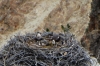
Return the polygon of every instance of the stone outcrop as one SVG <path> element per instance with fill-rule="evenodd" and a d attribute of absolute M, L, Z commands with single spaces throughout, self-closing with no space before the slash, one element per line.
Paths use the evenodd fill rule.
<path fill-rule="evenodd" d="M 56 1 L 52 0 L 0 0 L 0 41 L 1 39 L 0 44 L 1 46 L 7 43 L 6 42 L 10 37 L 16 34 L 21 33 L 19 34 L 24 34 L 30 32 L 28 33 L 39 31 L 43 31 L 47 28 L 51 29 L 50 30 L 50 31 L 59 32 L 63 32 L 61 28 L 61 24 L 62 25 L 66 26 L 68 23 L 71 27 L 70 31 L 77 37 L 77 40 L 80 40 L 81 36 L 82 37 L 89 22 L 89 16 L 91 9 L 91 0 L 86 0 L 88 1 L 82 0 L 54 0 Z"/>
<path fill-rule="evenodd" d="M 84 35 L 81 41 L 83 46 L 88 50 L 90 51 L 91 56 L 93 56 L 97 58 L 100 64 L 100 0 L 92 0 L 94 1 L 90 4 L 92 5 L 91 8 L 90 21 L 89 26 L 88 26 Z"/>
<path fill-rule="evenodd" d="M 88 34 L 84 35 L 84 36 L 81 41 L 82 42 L 82 46 L 86 48 L 88 50 L 89 50 L 90 55 L 96 57 L 100 63 L 100 31 L 97 31 L 95 30 L 93 31 Z"/>

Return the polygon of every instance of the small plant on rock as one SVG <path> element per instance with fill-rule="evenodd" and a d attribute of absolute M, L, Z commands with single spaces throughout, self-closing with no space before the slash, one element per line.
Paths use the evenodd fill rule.
<path fill-rule="evenodd" d="M 62 24 L 61 27 L 64 32 L 68 32 L 71 28 L 71 27 L 68 23 L 66 27 L 65 28 Z"/>

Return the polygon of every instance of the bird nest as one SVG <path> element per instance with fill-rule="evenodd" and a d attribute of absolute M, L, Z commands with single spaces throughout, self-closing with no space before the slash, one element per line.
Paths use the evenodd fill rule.
<path fill-rule="evenodd" d="M 25 35 L 18 35 L 11 39 L 11 40 L 6 43 L 9 43 L 5 46 L 4 47 L 0 52 L 0 66 L 89 66 L 90 62 L 90 57 L 86 51 L 79 45 L 79 43 L 71 33 L 67 32 L 63 34 L 64 33 L 60 33 L 46 32 L 42 33 L 38 32 L 36 33 L 32 33 L 34 34 L 29 33 Z"/>

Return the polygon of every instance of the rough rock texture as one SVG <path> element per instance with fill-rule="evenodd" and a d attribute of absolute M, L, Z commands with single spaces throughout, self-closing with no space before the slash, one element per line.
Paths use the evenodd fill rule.
<path fill-rule="evenodd" d="M 100 0 L 93 0 L 92 4 L 90 5 L 92 5 L 91 8 L 90 21 L 88 29 L 88 32 L 90 32 L 94 30 L 100 30 Z"/>
<path fill-rule="evenodd" d="M 86 49 L 90 51 L 90 55 L 96 57 L 98 60 L 100 64 L 100 31 L 94 31 L 96 30 L 92 31 L 91 33 L 85 35 L 83 39 L 82 37 L 82 46 L 86 48 Z"/>
<path fill-rule="evenodd" d="M 25 32 L 29 33 L 27 32 L 41 31 L 46 30 L 44 29 L 48 28 L 52 31 L 58 32 L 62 32 L 61 27 L 60 29 L 61 25 L 67 26 L 65 25 L 69 24 L 72 27 L 70 31 L 76 36 L 79 41 L 80 39 L 83 35 L 86 27 L 87 27 L 89 20 L 89 16 L 91 8 L 91 1 L 93 0 L 0 0 L 0 38 L 1 42 L 0 40 L 0 45 L 4 45 L 7 41 L 8 39 L 9 41 L 9 38 L 17 33 L 25 34 Z"/>
<path fill-rule="evenodd" d="M 100 64 L 100 0 L 93 0 L 92 4 L 90 5 L 92 5 L 90 17 L 90 22 L 88 28 L 86 30 L 85 34 L 82 39 L 81 42 L 82 40 L 82 45 L 88 50 L 90 51 L 91 56 L 93 56 L 97 58 Z"/>

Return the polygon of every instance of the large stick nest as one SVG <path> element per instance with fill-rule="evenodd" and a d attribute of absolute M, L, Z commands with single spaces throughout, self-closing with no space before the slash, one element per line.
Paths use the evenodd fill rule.
<path fill-rule="evenodd" d="M 68 32 L 63 34 L 64 33 L 59 33 L 59 34 L 51 32 L 46 32 L 42 33 L 36 32 L 38 33 L 32 33 L 34 34 L 29 33 L 25 35 L 18 35 L 13 38 L 9 41 L 8 40 L 8 44 L 0 51 L 0 66 L 89 66 L 90 62 L 90 57 L 86 51 L 79 45 L 79 42 L 77 42 L 74 36 L 75 35 L 73 35 Z"/>

